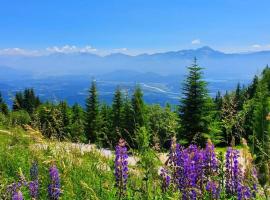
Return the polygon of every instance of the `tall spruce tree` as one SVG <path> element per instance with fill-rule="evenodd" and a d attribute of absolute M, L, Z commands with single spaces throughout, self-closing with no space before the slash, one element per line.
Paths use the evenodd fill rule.
<path fill-rule="evenodd" d="M 113 132 L 118 131 L 122 131 L 122 127 L 123 125 L 122 121 L 123 117 L 123 99 L 121 91 L 119 87 L 117 87 L 117 88 L 114 95 L 112 107 L 112 122 Z"/>
<path fill-rule="evenodd" d="M 208 115 L 207 106 L 207 100 L 208 96 L 206 86 L 206 82 L 202 80 L 202 69 L 197 63 L 196 57 L 193 64 L 189 68 L 188 66 L 189 73 L 184 83 L 183 88 L 183 96 L 180 103 L 179 113 L 182 123 L 182 131 L 179 135 L 183 138 L 189 143 L 196 143 L 202 146 L 205 144 L 205 139 L 203 135 L 208 132 L 208 127 L 209 125 L 207 120 L 205 120 L 206 115 Z"/>
<path fill-rule="evenodd" d="M 145 122 L 144 110 L 145 108 L 143 98 L 143 93 L 140 87 L 141 86 L 136 86 L 132 99 L 132 105 L 133 111 L 135 122 L 135 128 L 138 128 L 144 126 Z"/>
<path fill-rule="evenodd" d="M 99 113 L 99 105 L 97 89 L 96 85 L 96 81 L 92 81 L 92 82 L 86 102 L 85 122 L 85 130 L 87 139 L 91 141 L 91 142 L 95 142 L 97 139 L 97 134 L 99 123 L 98 117 Z"/>

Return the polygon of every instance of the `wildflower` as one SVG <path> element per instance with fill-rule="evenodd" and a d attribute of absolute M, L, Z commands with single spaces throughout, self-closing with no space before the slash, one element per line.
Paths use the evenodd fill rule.
<path fill-rule="evenodd" d="M 19 168 L 18 175 L 18 182 L 15 182 L 8 186 L 7 188 L 7 192 L 11 194 L 12 198 L 12 200 L 14 199 L 15 200 L 23 200 L 23 196 L 20 190 L 21 190 L 22 187 L 27 185 L 27 183 L 23 174 L 21 168 Z"/>
<path fill-rule="evenodd" d="M 171 178 L 168 173 L 168 171 L 164 168 L 161 169 L 160 177 L 161 175 L 162 185 L 162 191 L 165 192 L 166 192 L 170 184 Z"/>
<path fill-rule="evenodd" d="M 38 167 L 37 162 L 34 162 L 30 170 L 31 181 L 28 184 L 28 185 L 30 196 L 33 199 L 37 199 L 38 197 L 39 182 L 38 181 Z"/>
<path fill-rule="evenodd" d="M 213 144 L 212 144 L 211 140 L 208 140 L 205 150 L 203 152 L 203 158 L 204 172 L 207 177 L 208 178 L 209 178 L 215 174 L 213 173 L 216 173 L 218 169 L 218 161 L 215 153 L 215 149 Z"/>
<path fill-rule="evenodd" d="M 213 200 L 214 199 L 219 199 L 220 193 L 220 188 L 219 188 L 217 183 L 213 181 L 209 181 L 208 183 L 207 181 L 206 188 L 206 192 L 207 190 L 210 194 Z"/>
<path fill-rule="evenodd" d="M 125 141 L 124 139 L 120 139 L 118 144 L 116 147 L 115 155 L 116 153 L 115 162 L 115 170 L 116 186 L 118 187 L 119 191 L 119 196 L 122 196 L 124 192 L 126 189 L 127 180 L 128 176 L 128 163 L 127 158 L 128 160 L 127 148 L 125 145 Z"/>
<path fill-rule="evenodd" d="M 33 199 L 37 199 L 38 197 L 38 191 L 39 185 L 38 180 L 33 180 L 35 181 L 30 181 L 28 185 L 30 197 Z"/>
<path fill-rule="evenodd" d="M 171 140 L 171 144 L 170 148 L 169 157 L 165 164 L 165 165 L 169 165 L 172 171 L 172 174 L 171 181 L 175 188 L 178 183 L 177 182 L 178 179 L 177 174 L 179 174 L 178 169 L 179 162 L 178 159 L 180 158 L 181 150 L 180 145 L 176 143 L 176 137 L 173 137 Z"/>
<path fill-rule="evenodd" d="M 177 174 L 178 178 L 179 188 L 182 194 L 182 199 L 195 199 L 202 194 L 202 188 L 203 184 L 202 180 L 203 176 L 203 157 L 202 150 L 198 149 L 196 145 L 190 145 L 187 149 L 183 149 L 178 155 L 177 163 L 178 165 L 178 170 Z"/>
<path fill-rule="evenodd" d="M 237 195 L 238 197 L 238 199 L 242 199 L 246 197 L 250 193 L 248 189 L 243 185 L 243 174 L 240 168 L 239 162 L 238 161 L 239 155 L 239 151 L 229 147 L 226 153 L 226 165 L 225 163 L 226 169 L 226 190 L 227 194 L 233 196 L 233 195 Z"/>
<path fill-rule="evenodd" d="M 32 165 L 31 170 L 30 168 L 30 172 L 31 180 L 37 180 L 38 178 L 38 163 L 35 161 Z"/>
<path fill-rule="evenodd" d="M 60 179 L 58 170 L 56 166 L 54 165 L 52 165 L 49 170 L 49 171 L 51 182 L 48 188 L 48 191 L 50 200 L 58 200 L 60 196 L 61 192 L 60 185 Z"/>
<path fill-rule="evenodd" d="M 15 192 L 14 192 L 12 196 L 12 200 L 23 200 L 23 196 L 21 191 L 19 190 Z"/>

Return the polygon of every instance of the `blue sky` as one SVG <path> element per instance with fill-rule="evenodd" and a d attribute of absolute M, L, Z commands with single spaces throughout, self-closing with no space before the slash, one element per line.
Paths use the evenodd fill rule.
<path fill-rule="evenodd" d="M 15 48 L 19 51 L 47 51 L 76 50 L 99 52 L 122 52 L 133 53 L 154 52 L 192 48 L 196 48 L 207 45 L 213 48 L 229 52 L 265 50 L 270 48 L 270 0 L 264 0 L 45 0 L 41 1 L 33 0 L 0 0 L 0 49 L 10 51 Z"/>

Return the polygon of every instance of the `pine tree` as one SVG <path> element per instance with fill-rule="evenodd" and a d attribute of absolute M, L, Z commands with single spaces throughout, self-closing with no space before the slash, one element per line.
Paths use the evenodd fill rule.
<path fill-rule="evenodd" d="M 15 97 L 13 101 L 13 107 L 12 105 L 13 111 L 17 111 L 22 109 L 24 108 L 23 103 L 24 105 L 24 100 L 23 93 L 21 92 L 17 92 L 15 95 Z"/>
<path fill-rule="evenodd" d="M 218 91 L 214 100 L 215 105 L 216 103 L 216 108 L 218 111 L 221 110 L 222 106 L 222 99 L 223 101 L 222 96 L 220 91 Z"/>
<path fill-rule="evenodd" d="M 208 116 L 208 112 L 206 106 L 208 96 L 206 86 L 206 82 L 202 80 L 202 67 L 198 66 L 195 57 L 194 63 L 188 68 L 189 74 L 184 83 L 183 88 L 183 95 L 180 106 L 179 113 L 182 123 L 182 131 L 181 138 L 186 139 L 188 143 L 196 143 L 200 145 L 204 145 L 205 143 L 203 136 L 203 134 L 208 132 L 208 122 L 204 119 L 207 114 Z"/>
<path fill-rule="evenodd" d="M 99 121 L 99 126 L 100 126 L 99 130 L 97 134 L 98 141 L 97 142 L 100 146 L 113 148 L 120 137 L 119 135 L 115 134 L 115 131 L 111 131 L 112 129 L 111 125 L 112 125 L 112 113 L 111 107 L 104 103 L 101 105 L 99 117 L 98 119 Z"/>
<path fill-rule="evenodd" d="M 63 122 L 63 127 L 64 125 L 63 129 L 66 136 L 69 136 L 70 134 L 70 109 L 66 101 L 60 101 L 59 105 L 58 106 L 59 109 L 61 113 Z"/>
<path fill-rule="evenodd" d="M 98 123 L 99 107 L 98 94 L 97 92 L 96 81 L 92 81 L 92 83 L 91 87 L 89 91 L 89 95 L 86 101 L 86 105 L 85 122 L 85 130 L 87 139 L 91 141 L 91 142 L 95 142 L 97 139 L 97 133 L 99 125 Z"/>
<path fill-rule="evenodd" d="M 123 114 L 123 100 L 121 91 L 119 87 L 118 86 L 115 92 L 112 107 L 112 122 L 113 132 L 118 131 L 122 132 L 122 128 L 123 122 L 122 124 Z"/>
<path fill-rule="evenodd" d="M 71 123 L 70 128 L 71 140 L 75 142 L 80 142 L 85 141 L 84 128 L 84 113 L 83 108 L 77 103 L 72 106 L 72 112 L 70 122 Z"/>
<path fill-rule="evenodd" d="M 0 112 L 1 112 L 5 115 L 6 115 L 10 112 L 9 111 L 7 104 L 5 103 L 1 93 L 0 91 Z"/>
<path fill-rule="evenodd" d="M 141 88 L 138 86 L 136 86 L 132 99 L 132 103 L 133 113 L 135 121 L 135 125 L 134 128 L 138 128 L 144 126 L 145 124 L 144 107 L 143 94 Z"/>
<path fill-rule="evenodd" d="M 259 80 L 257 75 L 255 75 L 253 79 L 252 84 L 248 86 L 250 87 L 247 88 L 247 96 L 246 94 L 247 98 L 248 99 L 252 99 L 254 97 L 258 83 L 258 79 Z"/>
<path fill-rule="evenodd" d="M 128 94 L 126 94 L 124 99 L 123 100 L 123 130 L 121 134 L 122 136 L 127 142 L 129 146 L 134 146 L 135 142 L 135 137 L 134 133 L 135 127 L 134 128 L 135 123 L 134 114 L 131 102 L 128 96 Z"/>
<path fill-rule="evenodd" d="M 15 95 L 15 97 L 13 103 L 13 110 L 15 111 L 20 110 L 24 110 L 28 112 L 30 114 L 32 114 L 37 107 L 41 104 L 41 102 L 38 96 L 36 96 L 34 91 L 31 87 L 31 89 L 25 89 L 24 92 L 17 92 Z"/>

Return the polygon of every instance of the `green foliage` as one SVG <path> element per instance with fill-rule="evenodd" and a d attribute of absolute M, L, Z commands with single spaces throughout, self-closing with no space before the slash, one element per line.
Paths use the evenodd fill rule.
<path fill-rule="evenodd" d="M 208 96 L 206 86 L 206 82 L 202 80 L 202 68 L 197 65 L 196 58 L 194 62 L 189 68 L 188 66 L 189 73 L 184 83 L 183 88 L 183 98 L 182 96 L 179 112 L 180 118 L 182 122 L 181 132 L 179 137 L 183 137 L 187 139 L 188 143 L 196 143 L 202 146 L 205 144 L 205 140 L 203 134 L 208 132 L 209 128 L 209 122 L 204 120 L 207 116 L 209 112 L 206 107 Z"/>
<path fill-rule="evenodd" d="M 31 115 L 35 110 L 41 103 L 39 97 L 36 96 L 34 91 L 31 87 L 31 89 L 25 89 L 24 92 L 17 92 L 15 95 L 15 97 L 13 103 L 13 110 L 15 111 L 20 110 L 24 110 L 28 112 Z"/>
<path fill-rule="evenodd" d="M 4 115 L 8 115 L 9 111 L 7 104 L 5 103 L 2 97 L 1 91 L 0 93 L 0 113 L 3 113 Z"/>
<path fill-rule="evenodd" d="M 136 135 L 136 142 L 138 146 L 139 151 L 144 151 L 148 149 L 150 145 L 150 141 L 151 135 L 147 130 L 146 127 L 141 127 L 137 130 Z"/>
<path fill-rule="evenodd" d="M 122 130 L 122 126 L 123 110 L 123 99 L 121 91 L 119 87 L 118 86 L 115 92 L 113 101 L 112 106 L 112 121 L 113 131 L 117 130 L 117 128 L 120 132 Z"/>
<path fill-rule="evenodd" d="M 33 125 L 41 131 L 43 135 L 49 138 L 53 138 L 62 140 L 67 137 L 67 136 L 64 131 L 65 126 L 64 128 L 63 116 L 60 109 L 56 106 L 52 104 L 48 103 L 40 106 L 34 114 L 33 119 L 34 117 L 33 124 Z"/>
<path fill-rule="evenodd" d="M 19 126 L 26 125 L 30 123 L 31 119 L 28 113 L 29 112 L 27 112 L 23 110 L 18 110 L 20 111 L 11 112 L 9 116 L 9 122 L 11 125 L 12 126 Z"/>
<path fill-rule="evenodd" d="M 147 108 L 148 122 L 149 130 L 152 134 L 152 144 L 156 146 L 157 145 L 161 147 L 167 147 L 168 149 L 168 144 L 172 136 L 176 135 L 180 127 L 179 120 L 177 113 L 173 112 L 170 106 L 170 105 L 167 104 L 164 109 L 159 105 L 149 105 Z"/>
<path fill-rule="evenodd" d="M 91 142 L 95 142 L 97 139 L 97 133 L 99 125 L 98 123 L 99 113 L 99 106 L 98 95 L 95 81 L 92 81 L 92 84 L 89 91 L 89 94 L 86 101 L 85 121 L 85 131 L 87 139 L 91 141 Z"/>
<path fill-rule="evenodd" d="M 141 127 L 145 125 L 145 107 L 143 99 L 143 94 L 141 88 L 138 86 L 136 86 L 134 93 L 132 97 L 132 106 L 133 112 L 135 123 L 135 127 Z"/>
<path fill-rule="evenodd" d="M 70 127 L 70 133 L 71 141 L 76 142 L 78 142 L 85 141 L 84 126 L 84 112 L 82 107 L 78 104 L 74 104 L 72 107 Z"/>
<path fill-rule="evenodd" d="M 134 147 L 135 146 L 134 135 L 134 128 L 135 130 L 134 123 L 134 114 L 131 102 L 127 95 L 126 96 L 124 100 L 123 117 L 123 128 L 122 137 L 125 138 L 125 139 L 129 145 L 130 146 Z"/>

